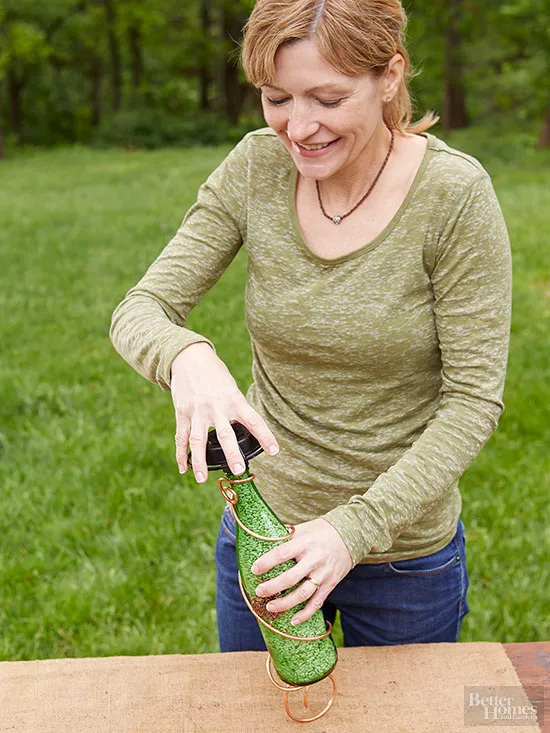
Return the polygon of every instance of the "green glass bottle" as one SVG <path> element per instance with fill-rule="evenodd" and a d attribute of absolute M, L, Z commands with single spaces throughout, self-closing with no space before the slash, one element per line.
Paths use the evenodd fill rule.
<path fill-rule="evenodd" d="M 277 576 L 297 564 L 294 559 L 278 565 L 262 575 L 255 575 L 251 570 L 252 565 L 262 555 L 291 537 L 294 530 L 293 526 L 283 524 L 258 492 L 249 469 L 248 461 L 262 452 L 262 448 L 252 434 L 241 424 L 234 422 L 233 426 L 246 467 L 245 472 L 239 476 L 231 474 L 214 429 L 209 432 L 206 455 L 206 460 L 210 470 L 224 470 L 225 477 L 218 480 L 220 491 L 233 510 L 236 522 L 236 548 L 241 591 L 247 604 L 256 617 L 276 671 L 280 678 L 291 685 L 302 686 L 312 684 L 323 679 L 332 672 L 337 662 L 337 650 L 330 633 L 332 627 L 328 621 L 328 630 L 321 610 L 316 611 L 310 619 L 296 626 L 291 626 L 290 619 L 305 606 L 305 601 L 286 611 L 277 613 L 269 612 L 265 607 L 271 598 L 256 597 L 256 587 L 260 583 Z M 304 581 L 283 591 L 281 597 L 289 594 Z"/>

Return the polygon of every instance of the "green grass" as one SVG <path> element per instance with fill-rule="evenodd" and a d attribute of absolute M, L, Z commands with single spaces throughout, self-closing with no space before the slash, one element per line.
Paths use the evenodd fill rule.
<path fill-rule="evenodd" d="M 170 395 L 142 379 L 117 356 L 107 337 L 112 310 L 174 233 L 202 181 L 228 148 L 153 152 L 96 151 L 76 148 L 17 156 L 0 164 L 0 279 L 2 358 L 0 370 L 0 660 L 129 654 L 217 652 L 214 546 L 223 501 L 212 476 L 203 487 L 178 474 L 173 453 L 174 418 Z M 548 531 L 549 359 L 550 274 L 547 235 L 550 219 L 550 157 L 548 152 L 527 153 L 532 140 L 527 134 L 496 145 L 493 132 L 475 129 L 450 141 L 479 156 L 492 173 L 511 234 L 515 264 L 514 319 L 505 411 L 498 430 L 462 482 L 471 586 L 469 600 L 472 611 L 464 623 L 461 640 L 527 641 L 548 638 Z M 190 317 L 190 326 L 212 339 L 243 390 L 250 384 L 250 346 L 244 322 L 242 291 L 246 262 L 242 253 Z M 335 625 L 335 640 L 342 645 L 341 628 Z"/>

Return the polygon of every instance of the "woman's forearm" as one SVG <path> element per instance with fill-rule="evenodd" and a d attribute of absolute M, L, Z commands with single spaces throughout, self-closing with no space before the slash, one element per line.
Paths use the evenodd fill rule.
<path fill-rule="evenodd" d="M 150 381 L 156 383 L 164 390 L 170 390 L 170 370 L 172 362 L 181 351 L 191 344 L 198 342 L 206 342 L 214 348 L 213 344 L 205 337 L 178 324 L 179 319 L 169 306 L 151 294 L 136 288 L 132 290 L 114 311 L 110 329 L 110 338 L 114 347 L 121 357 L 141 375 Z"/>

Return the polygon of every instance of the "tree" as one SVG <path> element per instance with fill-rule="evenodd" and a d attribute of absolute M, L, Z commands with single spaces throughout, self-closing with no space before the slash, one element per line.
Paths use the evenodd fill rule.
<path fill-rule="evenodd" d="M 178 130 L 196 130 L 200 138 L 205 127 L 223 130 L 258 112 L 256 97 L 245 81 L 237 60 L 241 31 L 255 0 L 35 0 L 0 0 L 0 153 L 5 132 L 13 140 L 44 144 L 76 140 L 87 142 L 100 126 L 102 131 L 120 123 L 122 129 L 158 129 L 166 127 L 166 134 L 155 139 L 177 140 Z M 542 119 L 538 145 L 550 145 L 550 96 L 547 83 L 550 72 L 550 0 L 408 0 L 409 46 L 414 66 L 423 68 L 423 74 L 413 80 L 413 93 L 422 108 L 439 110 L 445 131 L 505 113 L 517 120 Z"/>
<path fill-rule="evenodd" d="M 4 149 L 4 134 L 3 111 L 1 90 L 5 74 L 5 69 L 8 63 L 7 42 L 5 31 L 4 21 L 5 11 L 2 0 L 0 0 L 0 159 L 3 159 L 5 154 Z"/>
<path fill-rule="evenodd" d="M 53 0 L 44 4 L 31 0 L 2 0 L 2 25 L 1 34 L 3 41 L 4 74 L 6 81 L 8 114 L 11 132 L 17 144 L 24 141 L 23 94 L 30 84 L 38 77 L 44 68 L 58 69 L 60 60 L 56 55 L 54 46 L 56 36 L 74 14 L 82 10 L 85 5 L 85 0 Z"/>
<path fill-rule="evenodd" d="M 103 0 L 105 15 L 105 28 L 107 37 L 110 60 L 111 85 L 112 97 L 112 107 L 115 112 L 119 110 L 122 102 L 122 73 L 121 56 L 116 28 L 116 14 L 114 0 Z"/>
<path fill-rule="evenodd" d="M 548 85 L 548 79 L 550 75 L 550 0 L 516 0 L 503 3 L 501 7 L 501 13 L 505 22 L 506 33 L 511 42 L 515 47 L 517 55 L 530 70 L 530 77 L 531 107 L 535 115 L 542 117 L 542 123 L 537 144 L 539 148 L 550 147 L 550 89 Z"/>
<path fill-rule="evenodd" d="M 5 0 L 3 7 L 3 19 L 2 30 L 3 48 L 2 52 L 3 62 L 3 75 L 6 80 L 8 99 L 8 114 L 11 131 L 17 142 L 21 142 L 23 138 L 21 104 L 21 94 L 27 82 L 32 68 L 48 55 L 48 44 L 44 27 L 40 27 L 33 12 L 16 14 L 13 0 Z"/>
<path fill-rule="evenodd" d="M 231 0 L 225 0 L 221 4 L 220 29 L 222 37 L 221 52 L 219 59 L 222 66 L 223 87 L 224 95 L 224 112 L 231 123 L 237 124 L 245 96 L 247 88 L 242 79 L 237 59 L 241 31 L 249 14 L 250 3 L 238 2 Z"/>
<path fill-rule="evenodd" d="M 201 110 L 206 111 L 210 110 L 210 88 L 212 81 L 211 46 L 210 40 L 212 31 L 212 23 L 210 5 L 210 0 L 200 0 L 199 6 L 200 10 L 200 25 L 202 44 L 200 58 L 199 81 L 200 106 Z"/>
<path fill-rule="evenodd" d="M 442 117 L 443 131 L 448 132 L 453 129 L 468 127 L 470 121 L 466 105 L 466 81 L 464 75 L 464 52 L 463 33 L 460 20 L 464 17 L 464 0 L 447 0 L 445 11 L 443 15 L 444 31 L 444 99 Z"/>
<path fill-rule="evenodd" d="M 437 84 L 439 89 L 434 88 L 425 106 L 441 109 L 441 119 L 444 132 L 470 125 L 470 116 L 467 109 L 467 79 L 465 73 L 466 40 L 471 33 L 471 23 L 464 0 L 414 0 L 408 9 L 409 17 L 409 34 L 411 38 L 411 54 L 413 59 L 418 58 L 429 61 L 429 67 L 425 66 L 421 84 L 412 85 L 415 91 L 425 84 L 425 73 L 429 74 L 428 86 L 433 88 Z"/>

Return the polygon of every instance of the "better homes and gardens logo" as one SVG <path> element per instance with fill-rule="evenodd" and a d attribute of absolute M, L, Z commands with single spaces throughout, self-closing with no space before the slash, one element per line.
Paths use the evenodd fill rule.
<path fill-rule="evenodd" d="M 464 690 L 464 720 L 465 726 L 477 726 L 532 725 L 543 725 L 543 703 L 544 691 L 542 687 L 496 687 L 466 686 Z"/>

